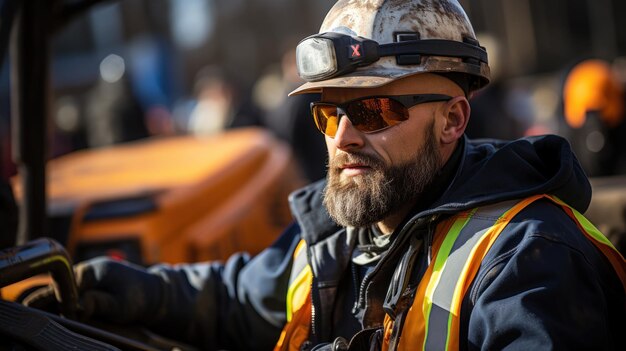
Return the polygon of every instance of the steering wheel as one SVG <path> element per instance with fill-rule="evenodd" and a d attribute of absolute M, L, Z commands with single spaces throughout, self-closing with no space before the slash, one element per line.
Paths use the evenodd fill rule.
<path fill-rule="evenodd" d="M 75 320 L 78 307 L 78 291 L 74 277 L 72 261 L 62 245 L 50 238 L 42 238 L 25 244 L 0 251 L 0 288 L 15 283 L 42 273 L 50 273 L 59 307 L 60 315 L 24 306 L 15 302 L 0 300 L 0 337 L 0 350 L 29 350 L 33 348 L 40 350 L 136 350 L 149 351 L 179 350 L 197 351 L 194 347 L 159 336 L 140 326 L 122 326 L 92 322 L 87 323 Z"/>

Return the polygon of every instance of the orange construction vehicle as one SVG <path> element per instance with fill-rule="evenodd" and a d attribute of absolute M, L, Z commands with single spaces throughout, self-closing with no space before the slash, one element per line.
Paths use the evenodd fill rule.
<path fill-rule="evenodd" d="M 68 251 L 77 261 L 100 255 L 107 255 L 146 265 L 158 262 L 191 262 L 201 260 L 226 258 L 235 251 L 241 250 L 256 253 L 269 244 L 291 220 L 287 202 L 288 193 L 303 183 L 293 165 L 289 149 L 263 129 L 241 128 L 206 137 L 185 136 L 142 140 L 107 148 L 78 151 L 50 161 L 47 166 L 48 211 L 55 217 L 71 217 L 68 233 L 57 233 L 57 239 L 63 234 Z M 17 177 L 14 183 L 17 200 L 23 198 L 21 184 Z"/>

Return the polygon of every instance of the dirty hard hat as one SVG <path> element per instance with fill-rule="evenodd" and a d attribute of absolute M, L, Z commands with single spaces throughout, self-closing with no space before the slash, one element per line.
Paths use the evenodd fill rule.
<path fill-rule="evenodd" d="M 366 88 L 380 86 L 397 79 L 420 73 L 429 72 L 442 74 L 463 87 L 466 92 L 479 89 L 489 83 L 489 69 L 486 50 L 479 45 L 472 27 L 463 9 L 456 0 L 339 0 L 326 15 L 319 33 L 303 39 L 296 48 L 296 58 L 299 75 L 307 82 L 289 94 L 295 94 L 319 92 L 326 87 Z"/>

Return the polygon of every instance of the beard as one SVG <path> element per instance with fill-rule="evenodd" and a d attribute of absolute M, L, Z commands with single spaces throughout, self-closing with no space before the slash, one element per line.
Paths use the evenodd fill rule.
<path fill-rule="evenodd" d="M 332 219 L 341 226 L 364 227 L 369 226 L 382 220 L 409 203 L 413 203 L 418 200 L 428 186 L 432 183 L 442 165 L 432 124 L 426 131 L 426 135 L 424 148 L 416 154 L 413 159 L 403 164 L 388 166 L 378 157 L 361 153 L 341 153 L 329 162 L 326 187 L 324 191 L 323 202 Z M 341 170 L 340 166 L 347 163 L 359 163 L 370 167 L 371 171 L 365 174 L 341 179 Z"/>

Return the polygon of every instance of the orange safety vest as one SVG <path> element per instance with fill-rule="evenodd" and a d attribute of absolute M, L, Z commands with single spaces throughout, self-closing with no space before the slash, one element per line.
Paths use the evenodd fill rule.
<path fill-rule="evenodd" d="M 394 319 L 385 316 L 382 351 L 395 350 L 459 350 L 459 328 L 461 303 L 478 270 L 483 259 L 499 235 L 513 217 L 530 204 L 540 199 L 548 199 L 561 206 L 566 213 L 572 218 L 582 232 L 609 260 L 626 290 L 626 261 L 605 236 L 601 233 L 580 213 L 554 196 L 546 195 L 536 195 L 517 202 L 509 201 L 462 212 L 438 224 L 432 249 L 433 258 L 418 286 L 413 304 L 408 311 L 404 325 L 410 325 L 410 332 L 402 333 L 400 338 L 392 338 L 394 329 Z M 293 270 L 288 297 L 288 321 L 274 350 L 299 350 L 301 344 L 307 339 L 311 320 L 312 310 L 310 293 L 312 278 L 310 267 L 306 264 L 294 274 Z M 306 260 L 303 240 L 294 253 L 294 262 Z"/>
<path fill-rule="evenodd" d="M 313 307 L 311 302 L 312 272 L 307 260 L 305 240 L 301 240 L 294 251 L 292 268 L 287 295 L 287 306 L 286 310 L 287 316 L 287 322 L 282 331 L 274 350 L 300 350 L 300 346 L 307 340 L 311 324 L 311 318 L 313 313 Z"/>

